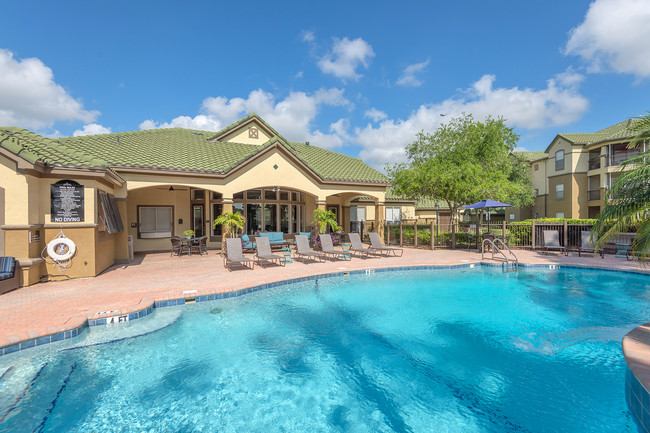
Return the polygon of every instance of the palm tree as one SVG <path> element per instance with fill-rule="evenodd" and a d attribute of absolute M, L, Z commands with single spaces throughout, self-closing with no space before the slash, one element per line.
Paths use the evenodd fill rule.
<path fill-rule="evenodd" d="M 313 213 L 313 224 L 318 224 L 319 234 L 323 234 L 326 231 L 328 224 L 334 232 L 341 229 L 336 220 L 336 215 L 332 211 L 328 210 L 324 210 L 316 208 Z"/>
<path fill-rule="evenodd" d="M 647 261 L 650 250 L 650 113 L 641 117 L 632 129 L 637 134 L 628 147 L 643 149 L 644 142 L 646 146 L 645 152 L 641 151 L 640 154 L 624 162 L 621 167 L 622 171 L 628 166 L 633 169 L 622 173 L 607 194 L 607 201 L 595 224 L 592 229 L 593 233 L 599 236 L 596 247 L 601 249 L 607 241 L 612 239 L 619 233 L 624 232 L 632 228 L 636 228 L 637 234 L 631 245 L 632 251 L 638 252 L 637 258 L 642 261 Z"/>
<path fill-rule="evenodd" d="M 244 226 L 245 222 L 245 217 L 239 212 L 234 213 L 228 211 L 223 213 L 216 218 L 213 223 L 213 227 L 215 228 L 219 225 L 223 226 L 222 227 L 222 255 L 226 255 L 226 244 L 225 239 L 228 237 L 232 237 L 238 230 L 242 230 Z"/>

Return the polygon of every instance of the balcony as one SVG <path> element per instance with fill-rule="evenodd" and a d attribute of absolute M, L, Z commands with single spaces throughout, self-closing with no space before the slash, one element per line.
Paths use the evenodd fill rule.
<path fill-rule="evenodd" d="M 589 166 L 589 170 L 593 170 L 598 169 L 601 167 L 600 157 L 596 157 L 598 158 L 593 158 L 589 160 L 588 164 Z"/>
<path fill-rule="evenodd" d="M 612 155 L 610 159 L 610 165 L 613 166 L 618 165 L 631 158 L 640 155 L 640 149 L 629 149 L 631 150 L 619 151 L 615 151 Z"/>
<path fill-rule="evenodd" d="M 600 195 L 601 191 L 599 189 L 597 190 L 588 191 L 588 200 L 591 201 L 595 201 L 600 200 Z"/>

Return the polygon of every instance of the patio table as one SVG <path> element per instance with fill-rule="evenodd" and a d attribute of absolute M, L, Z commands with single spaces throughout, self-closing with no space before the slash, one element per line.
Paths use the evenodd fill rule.
<path fill-rule="evenodd" d="M 182 243 L 187 245 L 187 247 L 188 255 L 191 256 L 192 254 L 191 246 L 194 243 L 199 241 L 200 237 L 193 237 L 189 238 L 185 237 L 180 239 Z"/>

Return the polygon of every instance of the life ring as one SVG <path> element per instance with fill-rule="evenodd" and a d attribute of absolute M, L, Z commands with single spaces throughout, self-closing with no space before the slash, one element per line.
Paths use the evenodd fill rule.
<path fill-rule="evenodd" d="M 76 246 L 74 242 L 68 238 L 62 237 L 53 240 L 48 243 L 47 248 L 47 252 L 50 258 L 57 262 L 65 261 L 71 258 L 75 254 L 76 250 Z M 67 252 L 60 254 L 57 251 L 60 245 L 63 245 L 67 247 Z"/>

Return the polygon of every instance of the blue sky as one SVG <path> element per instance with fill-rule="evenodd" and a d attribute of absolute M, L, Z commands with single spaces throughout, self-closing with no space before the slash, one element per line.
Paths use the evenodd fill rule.
<path fill-rule="evenodd" d="M 558 132 L 592 132 L 650 111 L 650 0 L 547 1 L 543 2 L 506 1 L 497 3 L 480 1 L 450 2 L 254 2 L 84 1 L 45 2 L 3 1 L 3 25 L 0 29 L 0 126 L 20 126 L 51 137 L 173 126 L 217 130 L 255 110 L 289 140 L 304 141 L 362 158 L 379 169 L 402 158 L 404 148 L 420 130 L 432 131 L 447 119 L 469 111 L 478 118 L 503 116 L 521 136 L 519 146 L 526 150 L 544 150 Z"/>

